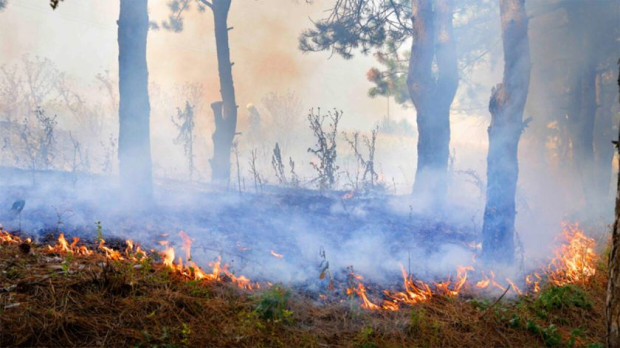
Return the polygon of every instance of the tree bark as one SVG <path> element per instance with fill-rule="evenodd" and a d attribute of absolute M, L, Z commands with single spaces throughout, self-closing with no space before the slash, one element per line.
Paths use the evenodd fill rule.
<path fill-rule="evenodd" d="M 430 207 L 440 207 L 444 201 L 447 182 L 447 168 L 449 156 L 450 128 L 450 108 L 458 86 L 458 75 L 456 51 L 453 35 L 453 0 L 412 0 L 412 34 L 413 38 L 407 82 L 409 93 L 417 112 L 418 142 L 417 146 L 418 160 L 412 195 L 423 202 L 427 202 Z M 432 70 L 433 59 L 437 62 L 438 73 L 436 78 Z"/>
<path fill-rule="evenodd" d="M 236 130 L 237 116 L 237 108 L 232 73 L 232 64 L 230 58 L 227 18 L 232 0 L 213 0 L 212 5 L 212 9 L 214 16 L 215 33 L 221 98 L 221 105 L 216 107 L 221 111 L 219 115 L 215 113 L 216 109 L 212 106 L 214 113 L 216 129 L 212 137 L 214 144 L 214 155 L 210 162 L 212 170 L 212 180 L 217 183 L 228 184 L 230 177 L 230 160 L 232 145 Z"/>
<path fill-rule="evenodd" d="M 574 67 L 577 75 L 574 80 L 571 89 L 569 107 L 567 114 L 567 118 L 572 154 L 572 160 L 574 171 L 578 174 L 579 182 L 587 207 L 594 207 L 597 199 L 593 196 L 594 190 L 594 131 L 596 107 L 595 83 L 596 77 L 595 64 L 592 59 L 586 59 Z"/>
<path fill-rule="evenodd" d="M 603 213 L 608 207 L 608 200 L 610 193 L 612 170 L 612 163 L 614 155 L 614 148 L 609 145 L 609 139 L 613 139 L 613 107 L 616 98 L 615 85 L 610 88 L 604 84 L 604 76 L 608 74 L 613 76 L 615 73 L 612 68 L 598 72 L 596 80 L 596 98 L 597 102 L 596 117 L 594 133 L 598 135 L 594 139 L 594 162 L 596 193 L 597 201 L 605 202 L 599 206 L 599 213 Z"/>
<path fill-rule="evenodd" d="M 504 57 L 504 72 L 503 81 L 493 89 L 489 105 L 491 116 L 491 123 L 488 129 L 489 139 L 489 150 L 487 160 L 487 199 L 484 215 L 482 253 L 483 260 L 489 263 L 511 264 L 514 260 L 514 224 L 516 215 L 515 198 L 518 175 L 518 143 L 524 127 L 523 113 L 529 87 L 530 71 L 530 59 L 528 33 L 528 20 L 525 8 L 525 0 L 500 0 L 500 11 Z"/>
<path fill-rule="evenodd" d="M 122 189 L 128 196 L 134 199 L 145 200 L 152 198 L 152 178 L 150 136 L 150 107 L 148 91 L 148 70 L 146 58 L 146 53 L 148 26 L 148 0 L 121 0 L 118 25 L 119 65 L 119 93 L 120 97 L 119 106 L 119 166 Z"/>
<path fill-rule="evenodd" d="M 609 275 L 607 293 L 606 309 L 607 329 L 607 347 L 620 347 L 620 252 L 620 175 L 618 175 L 616 202 L 615 211 L 615 220 L 613 228 L 611 247 L 609 258 Z M 617 150 L 620 143 L 620 132 L 616 146 Z M 618 85 L 620 88 L 620 70 L 618 76 Z"/>

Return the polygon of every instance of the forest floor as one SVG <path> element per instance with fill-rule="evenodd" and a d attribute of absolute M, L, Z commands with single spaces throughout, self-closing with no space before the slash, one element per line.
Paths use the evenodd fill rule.
<path fill-rule="evenodd" d="M 604 255 L 598 260 L 596 274 L 583 283 L 563 286 L 546 285 L 537 294 L 512 297 L 475 297 L 464 291 L 457 296 L 434 295 L 431 299 L 394 311 L 362 309 L 354 292 L 337 303 L 318 304 L 315 299 L 303 293 L 280 285 L 266 285 L 258 290 L 242 289 L 224 277 L 217 280 L 191 280 L 151 257 L 138 260 L 114 260 L 98 251 L 82 255 L 27 242 L 4 233 L 0 248 L 0 346 L 219 347 L 324 347 L 329 346 L 358 347 L 536 347 L 540 346 L 603 347 L 605 324 L 606 261 Z"/>

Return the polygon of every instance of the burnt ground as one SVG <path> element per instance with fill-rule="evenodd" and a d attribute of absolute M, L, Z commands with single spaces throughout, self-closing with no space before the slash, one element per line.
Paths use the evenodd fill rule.
<path fill-rule="evenodd" d="M 102 255 L 79 256 L 46 252 L 46 248 L 36 245 L 25 248 L 16 243 L 0 242 L 0 346 L 49 346 L 218 347 L 532 347 L 550 346 L 583 347 L 603 347 L 605 329 L 604 312 L 606 276 L 605 260 L 600 260 L 596 275 L 586 283 L 559 287 L 549 285 L 536 295 L 507 299 L 434 296 L 431 300 L 401 309 L 397 312 L 365 310 L 359 307 L 359 299 L 354 296 L 342 298 L 340 302 L 320 305 L 303 293 L 280 286 L 266 287 L 258 291 L 241 290 L 226 281 L 189 281 L 159 264 L 148 260 L 138 263 L 106 260 Z"/>
<path fill-rule="evenodd" d="M 123 205 L 116 199 L 114 184 L 109 178 L 88 175 L 74 176 L 70 173 L 46 171 L 36 173 L 36 186 L 32 185 L 30 173 L 14 169 L 4 169 L 3 176 L 11 178 L 0 201 L 0 214 L 6 230 L 28 234 L 40 243 L 54 243 L 60 231 L 69 237 L 79 236 L 87 243 L 97 236 L 96 221 L 101 221 L 102 231 L 108 245 L 123 248 L 125 238 L 135 240 L 145 248 L 161 249 L 157 241 L 167 240 L 180 251 L 179 231 L 184 230 L 193 240 L 192 257 L 201 267 L 220 257 L 235 272 L 262 281 L 281 282 L 316 292 L 324 290 L 326 283 L 317 281 L 322 261 L 329 261 L 331 273 L 336 277 L 351 266 L 371 282 L 395 284 L 401 281 L 401 264 L 418 277 L 425 279 L 443 277 L 455 271 L 457 265 L 470 262 L 474 251 L 471 247 L 478 238 L 471 216 L 461 208 L 433 218 L 414 213 L 408 197 L 395 196 L 379 192 L 371 195 L 354 194 L 352 198 L 345 198 L 349 192 L 339 191 L 326 192 L 266 186 L 259 193 L 224 191 L 198 184 L 160 183 L 157 187 L 154 204 L 147 208 L 140 208 L 130 202 Z M 14 201 L 22 198 L 27 203 L 19 216 L 9 211 Z M 282 254 L 282 258 L 274 257 L 271 251 Z"/>

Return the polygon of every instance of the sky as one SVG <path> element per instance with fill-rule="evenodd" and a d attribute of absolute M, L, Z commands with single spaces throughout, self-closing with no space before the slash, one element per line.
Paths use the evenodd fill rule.
<path fill-rule="evenodd" d="M 273 91 L 285 92 L 289 90 L 300 96 L 306 109 L 311 106 L 336 107 L 343 109 L 348 116 L 343 121 L 345 126 L 371 128 L 373 123 L 381 119 L 386 113 L 386 100 L 367 98 L 367 90 L 372 86 L 366 79 L 366 71 L 376 64 L 372 56 L 356 55 L 354 59 L 346 61 L 338 56 L 331 56 L 329 52 L 305 53 L 298 50 L 297 40 L 301 32 L 311 26 L 311 19 L 321 18 L 331 1 L 320 0 L 307 5 L 305 1 L 263 0 L 233 1 L 228 24 L 234 28 L 230 33 L 231 58 L 234 63 L 233 71 L 238 103 L 242 107 L 250 103 L 257 103 L 265 95 Z M 114 76 L 118 70 L 118 50 L 116 38 L 116 22 L 119 10 L 119 1 L 99 0 L 79 1 L 66 0 L 53 12 L 45 0 L 12 0 L 0 15 L 0 31 L 10 34 L 0 44 L 0 65 L 16 62 L 25 54 L 51 58 L 60 69 L 69 73 L 72 78 L 89 82 L 98 73 L 109 70 Z M 212 16 L 209 12 L 199 13 L 195 8 L 185 16 L 185 25 L 183 33 L 173 33 L 161 30 L 149 32 L 147 57 L 151 82 L 166 86 L 191 82 L 204 83 L 206 104 L 219 99 L 215 45 Z M 150 21 L 160 22 L 166 19 L 168 14 L 167 0 L 150 0 L 149 5 Z M 391 107 L 391 113 L 396 118 L 406 117 L 414 123 L 414 111 Z"/>

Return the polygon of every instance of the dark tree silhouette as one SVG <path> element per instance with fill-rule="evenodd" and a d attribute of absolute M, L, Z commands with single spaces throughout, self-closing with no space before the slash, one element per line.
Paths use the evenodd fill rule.
<path fill-rule="evenodd" d="M 416 176 L 412 193 L 432 203 L 441 203 L 445 195 L 450 136 L 450 108 L 458 86 L 458 70 L 452 23 L 453 9 L 451 0 L 437 0 L 433 3 L 429 0 L 412 0 L 413 39 L 407 82 L 409 93 L 417 111 L 417 123 L 419 136 L 417 145 L 418 155 Z M 433 60 L 437 66 L 437 73 L 433 73 Z"/>
<path fill-rule="evenodd" d="M 118 23 L 119 66 L 119 135 L 118 148 L 119 168 L 122 191 L 125 197 L 142 204 L 152 200 L 152 167 L 150 143 L 150 105 L 148 91 L 148 70 L 146 58 L 146 48 L 149 25 L 148 8 L 148 0 L 120 0 L 120 10 Z M 50 0 L 50 5 L 54 10 L 58 7 L 60 0 Z"/>
<path fill-rule="evenodd" d="M 514 225 L 516 213 L 515 198 L 518 175 L 518 160 L 517 156 L 519 139 L 527 123 L 523 121 L 523 113 L 528 91 L 530 76 L 530 60 L 528 30 L 528 19 L 525 9 L 525 0 L 500 0 L 500 12 L 504 57 L 504 70 L 503 81 L 493 89 L 489 105 L 491 116 L 491 123 L 488 129 L 489 139 L 489 150 L 487 160 L 487 200 L 484 214 L 482 253 L 484 261 L 511 264 L 514 260 Z"/>
<path fill-rule="evenodd" d="M 618 16 L 620 5 L 617 1 L 598 1 L 590 2 L 567 0 L 550 1 L 544 0 L 531 0 L 528 4 L 531 21 L 532 61 L 536 62 L 532 69 L 532 81 L 528 109 L 533 111 L 537 124 L 544 127 L 532 127 L 533 134 L 529 134 L 537 143 L 540 153 L 551 153 L 546 146 L 553 140 L 553 157 L 557 158 L 557 164 L 544 169 L 560 172 L 567 187 L 571 188 L 566 194 L 573 194 L 568 199 L 582 203 L 588 213 L 597 218 L 605 215 L 609 204 L 611 182 L 613 150 L 608 143 L 615 136 L 613 128 L 613 116 L 616 105 L 615 66 L 618 56 L 618 39 L 620 35 L 620 22 Z"/>
<path fill-rule="evenodd" d="M 620 176 L 618 176 L 615 210 L 615 220 L 613 228 L 610 254 L 609 257 L 609 275 L 607 291 L 606 311 L 607 327 L 607 347 L 620 347 Z M 619 70 L 617 83 L 620 91 L 620 59 L 618 62 Z M 616 149 L 620 149 L 620 134 L 619 132 L 618 139 L 615 143 Z"/>
<path fill-rule="evenodd" d="M 149 26 L 148 9 L 148 0 L 121 0 L 118 25 L 119 65 L 119 119 L 120 123 L 119 134 L 119 168 L 122 187 L 124 192 L 130 197 L 147 200 L 152 197 L 152 178 L 150 136 L 150 107 L 148 91 L 148 70 L 146 56 L 147 35 Z"/>
<path fill-rule="evenodd" d="M 183 12 L 189 9 L 192 3 L 196 3 L 200 10 L 210 9 L 213 15 L 214 22 L 221 100 L 212 104 L 216 128 L 212 136 L 214 147 L 214 155 L 210 161 L 212 172 L 212 181 L 227 185 L 230 178 L 230 168 L 231 164 L 230 157 L 237 124 L 237 108 L 232 72 L 228 33 L 232 28 L 227 26 L 228 16 L 232 0 L 175 0 L 170 3 L 171 14 L 168 21 L 163 24 L 164 28 L 178 32 L 183 30 Z"/>

